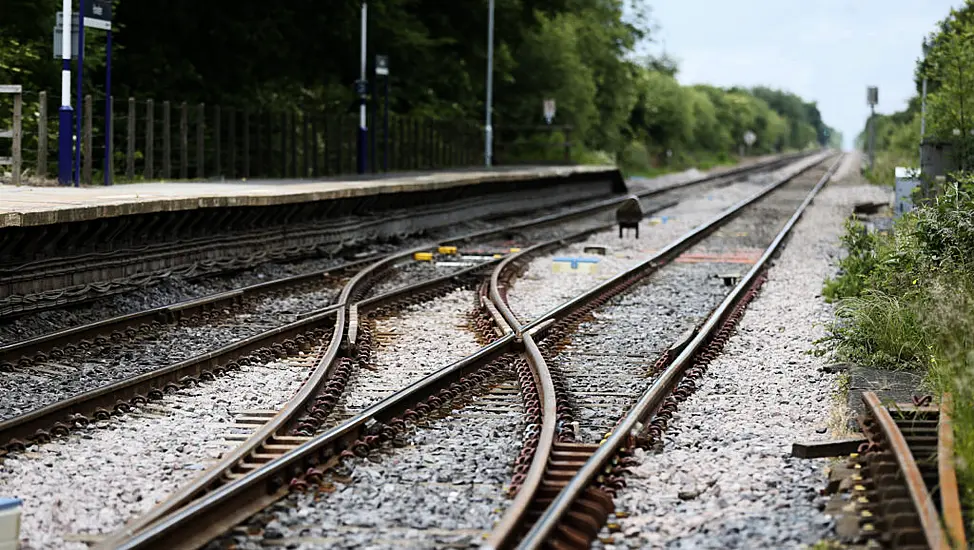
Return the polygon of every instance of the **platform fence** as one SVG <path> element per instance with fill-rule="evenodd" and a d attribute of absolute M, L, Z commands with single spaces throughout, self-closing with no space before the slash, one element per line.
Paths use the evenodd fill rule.
<path fill-rule="evenodd" d="M 111 127 L 106 127 L 106 103 L 103 97 L 87 95 L 80 106 L 82 132 L 80 182 L 87 185 L 142 181 L 272 179 L 307 179 L 357 174 L 358 116 L 346 113 L 334 114 L 312 107 L 284 110 L 213 105 L 138 98 L 111 98 Z M 480 122 L 435 119 L 390 114 L 387 126 L 380 110 L 368 115 L 369 128 L 367 174 L 390 173 L 483 167 L 484 163 L 483 128 Z M 22 165 L 28 181 L 56 179 L 58 152 L 58 100 L 48 92 L 23 90 Z M 572 163 L 571 127 L 563 126 L 495 126 L 494 165 L 557 164 Z M 4 122 L 0 104 L 0 128 Z"/>

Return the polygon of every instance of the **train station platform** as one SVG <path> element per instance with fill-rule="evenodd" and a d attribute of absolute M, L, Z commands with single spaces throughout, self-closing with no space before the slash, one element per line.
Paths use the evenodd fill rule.
<path fill-rule="evenodd" d="M 625 185 L 617 168 L 610 166 L 534 166 L 390 174 L 311 180 L 261 180 L 217 182 L 162 182 L 123 184 L 107 187 L 40 187 L 0 185 L 0 227 L 30 227 L 86 221 L 123 216 L 185 211 L 209 208 L 268 207 L 396 194 L 441 191 L 460 188 L 489 187 L 519 188 L 523 186 L 550 186 L 565 182 L 610 180 L 615 192 L 625 192 Z"/>

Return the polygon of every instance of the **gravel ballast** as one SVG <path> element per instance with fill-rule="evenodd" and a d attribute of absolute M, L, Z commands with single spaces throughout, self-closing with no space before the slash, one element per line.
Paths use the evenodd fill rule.
<path fill-rule="evenodd" d="M 604 548 L 797 548 L 818 541 L 829 533 L 832 519 L 819 512 L 817 491 L 824 485 L 825 460 L 802 460 L 789 457 L 792 442 L 826 438 L 829 408 L 835 375 L 823 372 L 827 360 L 808 353 L 825 333 L 824 324 L 831 320 L 832 308 L 820 296 L 823 279 L 835 272 L 842 225 L 855 203 L 888 200 L 889 191 L 877 187 L 833 184 L 824 190 L 805 214 L 757 299 L 753 301 L 720 357 L 711 364 L 697 391 L 681 404 L 666 433 L 661 452 L 636 452 L 639 463 L 627 477 L 627 487 L 619 493 L 615 508 L 625 516 L 615 519 L 621 529 Z"/>
<path fill-rule="evenodd" d="M 322 427 L 322 431 L 354 415 L 369 406 L 431 373 L 478 350 L 479 346 L 473 334 L 467 327 L 467 314 L 474 308 L 475 292 L 459 289 L 431 301 L 409 306 L 392 316 L 376 319 L 371 360 L 368 368 L 357 368 L 353 371 L 343 394 L 332 413 Z"/>
<path fill-rule="evenodd" d="M 94 424 L 65 438 L 28 448 L 27 452 L 11 454 L 0 465 L 0 494 L 21 498 L 24 502 L 21 536 L 22 549 L 87 549 L 80 540 L 91 540 L 83 535 L 109 534 L 132 517 L 147 510 L 181 485 L 197 475 L 235 444 L 223 438 L 232 431 L 231 425 L 239 412 L 256 409 L 277 409 L 293 395 L 308 373 L 308 367 L 294 365 L 296 360 L 243 367 L 197 387 L 185 389 L 127 414 Z"/>
<path fill-rule="evenodd" d="M 262 533 L 257 537 L 231 536 L 241 550 L 284 546 L 304 550 L 327 548 L 355 549 L 442 548 L 469 548 L 479 545 L 508 502 L 505 489 L 512 472 L 512 459 L 519 451 L 521 410 L 515 393 L 508 393 L 514 398 L 500 403 L 495 399 L 477 398 L 462 409 L 444 417 L 422 422 L 416 429 L 405 435 L 403 447 L 385 447 L 366 458 L 347 459 L 342 466 L 343 476 L 328 476 L 317 490 L 291 495 L 273 508 L 269 521 L 258 522 L 254 530 Z M 501 389 L 516 392 L 514 385 L 506 384 Z"/>
<path fill-rule="evenodd" d="M 521 321 L 529 321 L 548 310 L 649 257 L 658 250 L 741 200 L 751 196 L 773 180 L 773 175 L 762 174 L 748 179 L 712 189 L 703 194 L 695 193 L 684 198 L 679 204 L 664 210 L 640 222 L 640 237 L 636 240 L 631 232 L 620 239 L 616 229 L 594 234 L 585 240 L 560 249 L 553 253 L 532 259 L 526 271 L 508 291 L 508 301 Z M 598 260 L 594 272 L 588 273 L 581 269 L 565 273 L 554 273 L 554 258 L 579 257 Z M 607 249 L 605 257 L 584 252 L 585 247 L 603 246 Z M 658 197 L 655 201 L 666 200 Z"/>
<path fill-rule="evenodd" d="M 727 269 L 725 264 L 677 264 L 667 265 L 643 284 L 615 298 L 592 314 L 592 320 L 581 323 L 569 342 L 548 363 L 552 370 L 558 369 L 564 376 L 579 426 L 576 441 L 583 443 L 598 443 L 632 404 L 650 382 L 649 371 L 658 356 L 683 333 L 698 324 L 723 298 L 729 290 L 715 274 Z"/>
<path fill-rule="evenodd" d="M 112 317 L 201 297 L 216 293 L 289 276 L 314 272 L 345 263 L 340 257 L 303 259 L 291 262 L 262 264 L 249 269 L 221 274 L 200 276 L 171 276 L 150 286 L 116 295 L 98 299 L 90 303 L 70 305 L 66 307 L 40 311 L 20 317 L 0 321 L 0 345 L 8 344 L 60 330 Z M 542 209 L 522 214 L 484 219 L 473 219 L 443 227 L 421 234 L 380 242 L 367 242 L 349 249 L 332 251 L 337 254 L 387 254 L 412 248 L 427 243 L 534 219 L 538 217 L 576 208 L 584 203 Z"/>
<path fill-rule="evenodd" d="M 5 374 L 7 386 L 16 389 L 5 393 L 0 402 L 0 420 L 23 414 L 63 399 L 130 377 L 149 372 L 210 351 L 230 343 L 297 320 L 302 313 L 326 307 L 332 303 L 339 290 L 333 287 L 282 296 L 268 296 L 261 299 L 252 307 L 198 326 L 192 324 L 164 327 L 150 336 L 133 342 L 124 342 L 103 353 L 95 348 L 78 356 L 67 356 L 57 361 L 61 373 L 54 375 L 41 372 L 17 371 Z"/>

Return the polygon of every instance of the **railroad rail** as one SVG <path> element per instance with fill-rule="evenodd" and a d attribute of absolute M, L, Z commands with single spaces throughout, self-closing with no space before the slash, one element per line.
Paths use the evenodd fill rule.
<path fill-rule="evenodd" d="M 309 284 L 320 284 L 326 279 L 338 280 L 345 279 L 347 273 L 379 260 L 383 255 L 370 256 L 320 271 L 283 278 L 141 311 L 117 316 L 13 343 L 0 346 L 0 370 L 10 370 L 17 366 L 27 366 L 45 361 L 50 358 L 58 358 L 79 348 L 116 343 L 144 334 L 161 325 L 189 321 L 208 312 L 216 312 L 271 293 L 291 291 Z M 443 246 L 456 245 L 494 236 L 582 218 L 613 210 L 626 199 L 614 198 L 494 229 L 488 229 L 446 239 L 438 244 Z M 793 155 L 713 174 L 663 188 L 636 193 L 642 199 L 648 198 L 672 191 L 713 181 L 733 178 L 759 171 L 776 169 L 797 157 Z M 425 243 L 426 248 L 438 243 Z"/>
<path fill-rule="evenodd" d="M 633 446 L 660 436 L 679 399 L 685 399 L 691 389 L 680 386 L 684 378 L 695 378 L 729 338 L 732 329 L 764 279 L 769 263 L 815 196 L 830 179 L 840 163 L 841 157 L 832 163 L 758 260 L 693 335 L 675 345 L 658 361 L 656 378 L 601 444 L 572 449 L 570 436 L 556 439 L 558 425 L 564 426 L 570 419 L 567 408 L 561 407 L 552 383 L 538 387 L 542 426 L 536 449 L 527 444 L 519 465 L 522 469 L 516 498 L 487 542 L 487 548 L 587 548 L 612 510 L 612 495 L 619 485 L 615 477 Z M 547 338 L 546 333 L 563 331 L 558 324 L 578 322 L 583 315 L 646 276 L 755 202 L 786 182 L 779 180 L 687 234 L 644 262 L 546 313 L 514 331 L 525 338 L 525 347 L 532 351 L 534 338 Z M 530 353 L 535 356 L 536 380 L 551 374 L 543 367 L 543 355 Z M 514 314 L 508 309 L 504 317 L 516 321 Z"/>
<path fill-rule="evenodd" d="M 254 451 L 280 429 L 281 423 L 263 429 L 202 477 L 100 545 L 105 548 L 197 548 L 245 518 L 280 498 L 291 487 L 298 488 L 319 477 L 347 453 L 364 454 L 393 438 L 410 422 L 442 407 L 503 371 L 530 372 L 526 363 L 537 361 L 530 348 L 532 336 L 506 326 L 485 337 L 487 345 L 474 354 L 443 368 L 372 406 L 354 417 L 312 436 L 292 436 L 284 453 L 274 454 Z M 347 365 L 359 359 L 362 348 L 368 346 L 368 334 L 352 317 L 360 317 L 371 308 L 378 309 L 388 306 L 387 298 L 360 301 L 384 261 L 371 270 L 365 270 L 348 281 L 340 296 L 335 330 L 327 354 L 320 359 L 318 370 L 326 365 Z M 499 303 L 488 299 L 486 285 L 481 285 L 482 322 L 478 326 L 486 328 L 486 318 L 500 321 Z M 310 416 L 316 416 L 308 399 L 299 396 L 286 407 L 288 415 L 294 409 L 311 407 Z M 250 461 L 246 474 L 226 479 L 247 457 L 260 457 L 260 463 Z M 329 384 L 333 396 L 341 393 L 340 380 L 331 376 Z M 527 358 L 518 358 L 522 346 L 528 350 Z M 414 291 L 402 289 L 401 296 L 405 299 Z M 348 327 L 349 332 L 339 332 L 338 324 Z M 726 217 L 713 222 L 717 225 L 731 219 Z"/>
<path fill-rule="evenodd" d="M 442 225 L 486 213 L 523 213 L 512 205 L 553 206 L 584 202 L 594 196 L 590 186 L 573 181 L 567 195 L 555 198 L 543 190 L 510 188 L 519 194 L 507 197 L 490 195 L 463 199 L 446 204 L 417 204 L 411 209 L 388 210 L 352 219 L 335 219 L 334 214 L 344 208 L 357 212 L 373 207 L 393 208 L 396 199 L 377 198 L 263 208 L 219 209 L 215 212 L 197 211 L 177 219 L 164 213 L 124 216 L 105 223 L 78 222 L 74 231 L 63 227 L 52 229 L 44 241 L 30 242 L 29 228 L 9 228 L 10 236 L 0 245 L 6 252 L 23 254 L 16 264 L 0 265 L 0 319 L 122 293 L 174 276 L 198 276 L 251 267 L 271 261 L 287 261 L 318 256 L 376 236 L 425 231 L 437 226 L 429 220 L 438 219 Z M 30 254 L 59 245 L 59 249 L 76 248 L 87 242 L 124 242 L 125 249 L 82 252 L 74 256 L 30 260 Z M 753 165 L 728 170 L 710 177 L 728 177 L 792 160 L 806 153 L 796 153 Z M 171 242 L 146 243 L 145 236 L 153 232 L 166 236 Z M 456 190 L 440 190 L 440 195 L 456 198 Z M 155 271 L 145 273 L 144 265 L 155 265 Z M 310 220 L 294 223 L 293 219 Z"/>
<path fill-rule="evenodd" d="M 192 322 L 212 316 L 225 315 L 260 297 L 346 280 L 345 289 L 354 288 L 356 299 L 362 297 L 367 287 L 363 283 L 411 256 L 413 252 L 439 246 L 459 245 L 481 239 L 588 217 L 614 209 L 625 199 L 611 199 L 503 227 L 478 231 L 394 254 L 375 262 L 374 257 L 343 264 L 323 271 L 293 276 L 91 323 L 0 347 L 0 369 L 7 370 L 39 364 L 97 346 L 104 350 L 147 335 L 164 325 Z M 336 311 L 340 304 L 348 304 L 352 297 L 343 291 L 334 304 L 304 313 L 300 319 L 156 370 L 109 384 L 0 422 L 0 449 L 21 450 L 30 442 L 44 442 L 67 433 L 73 428 L 120 413 L 188 384 L 193 384 L 244 364 L 311 350 L 313 342 L 320 340 L 331 330 L 338 330 Z M 640 194 L 641 198 L 652 198 L 673 190 L 718 180 L 727 180 L 757 171 L 773 169 L 795 157 L 789 157 L 735 169 Z M 349 343 L 354 343 L 357 333 L 358 309 L 353 303 L 347 310 Z M 599 225 L 590 230 L 577 233 L 573 238 L 579 239 L 606 226 Z M 562 242 L 556 239 L 531 249 L 550 248 Z M 349 273 L 363 265 L 368 265 L 350 281 Z M 670 204 L 656 205 L 657 210 Z M 443 281 L 433 280 L 435 286 Z"/>
<path fill-rule="evenodd" d="M 860 531 L 864 539 L 876 541 L 885 548 L 902 549 L 946 550 L 967 547 L 955 471 L 949 394 L 944 396 L 940 407 L 917 403 L 884 404 L 874 392 L 864 392 L 862 398 L 867 408 L 859 421 L 867 441 L 852 458 L 854 468 L 858 472 L 852 495 L 860 517 Z"/>

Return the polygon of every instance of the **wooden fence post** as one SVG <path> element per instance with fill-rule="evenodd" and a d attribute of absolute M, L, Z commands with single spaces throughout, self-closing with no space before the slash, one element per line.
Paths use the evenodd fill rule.
<path fill-rule="evenodd" d="M 91 95 L 84 96 L 83 115 L 83 169 L 82 173 L 83 183 L 90 186 L 92 182 L 92 168 L 93 147 L 92 126 L 93 108 Z"/>
<path fill-rule="evenodd" d="M 229 165 L 227 174 L 231 179 L 235 179 L 236 175 L 236 113 L 234 108 L 230 107 L 227 109 L 228 125 L 228 131 L 227 135 L 229 154 Z"/>
<path fill-rule="evenodd" d="M 47 173 L 48 137 L 47 116 L 47 92 L 43 91 L 39 93 L 38 143 L 37 162 L 36 173 L 41 178 L 45 178 Z"/>
<path fill-rule="evenodd" d="M 148 99 L 146 103 L 146 116 L 145 145 L 144 176 L 146 180 L 154 179 L 154 102 L 152 99 Z"/>
<path fill-rule="evenodd" d="M 262 138 L 264 129 L 264 114 L 259 109 L 256 115 L 255 142 L 255 146 L 254 150 L 255 154 L 255 173 L 259 178 L 265 175 L 263 168 L 264 168 L 265 153 L 262 146 L 263 142 Z"/>
<path fill-rule="evenodd" d="M 287 175 L 287 114 L 283 113 L 281 116 L 281 177 L 286 179 Z"/>
<path fill-rule="evenodd" d="M 0 85 L 0 94 L 8 94 L 13 95 L 12 129 L 0 129 L 0 138 L 7 138 L 12 139 L 12 156 L 8 158 L 4 157 L 0 157 L 0 166 L 7 165 L 11 165 L 12 182 L 15 186 L 21 184 L 22 160 L 22 85 Z"/>
<path fill-rule="evenodd" d="M 136 105 L 135 98 L 131 97 L 128 100 L 127 136 L 126 167 L 126 177 L 133 180 L 135 176 L 135 143 L 136 121 Z"/>
<path fill-rule="evenodd" d="M 250 113 L 249 108 L 245 108 L 243 115 L 244 124 L 243 137 L 243 178 L 250 178 Z"/>
<path fill-rule="evenodd" d="M 188 107 L 186 102 L 182 102 L 180 109 L 180 173 L 179 177 L 184 180 L 188 178 Z"/>
<path fill-rule="evenodd" d="M 171 122 L 170 101 L 164 101 L 162 105 L 163 110 L 162 113 L 163 148 L 162 169 L 162 177 L 165 179 L 171 179 Z"/>
<path fill-rule="evenodd" d="M 318 146 L 317 129 L 317 114 L 312 114 L 310 123 L 311 139 L 312 177 L 317 178 L 319 175 L 318 166 L 317 144 Z"/>
<path fill-rule="evenodd" d="M 108 99 L 107 112 L 106 116 L 110 116 L 107 127 L 106 146 L 107 150 L 106 154 L 107 162 L 107 166 L 102 166 L 106 173 L 106 183 L 111 186 L 114 182 L 114 115 L 114 99 L 111 95 Z"/>
<path fill-rule="evenodd" d="M 197 178 L 205 178 L 205 145 L 204 141 L 205 121 L 205 103 L 200 103 L 197 108 L 197 125 L 196 148 L 196 174 Z"/>
<path fill-rule="evenodd" d="M 302 142 L 303 147 L 302 154 L 302 171 L 301 178 L 307 178 L 309 174 L 309 123 L 306 110 L 301 112 L 302 128 Z"/>
<path fill-rule="evenodd" d="M 221 130 L 221 124 L 222 118 L 220 105 L 215 105 L 214 110 L 215 125 L 214 128 L 215 150 L 215 168 L 214 175 L 218 177 L 223 175 L 222 168 Z"/>
<path fill-rule="evenodd" d="M 291 145 L 291 167 L 292 171 L 291 173 L 292 177 L 296 177 L 299 169 L 297 159 L 297 119 L 294 111 L 290 109 L 289 118 L 289 126 L 291 134 L 290 138 L 291 140 L 290 147 Z"/>

